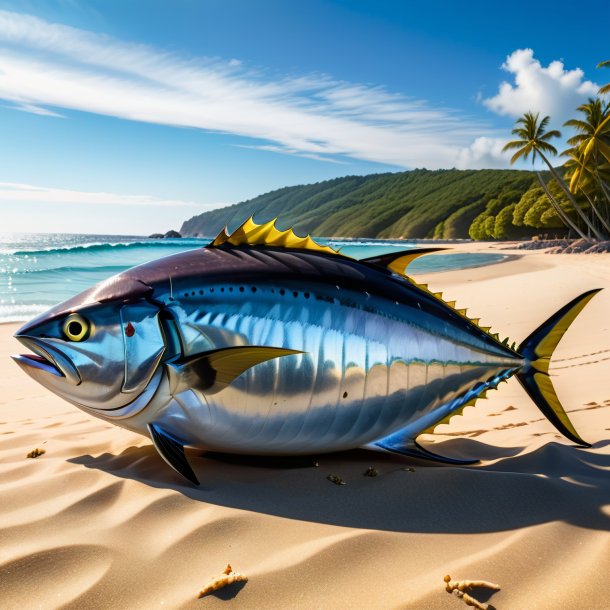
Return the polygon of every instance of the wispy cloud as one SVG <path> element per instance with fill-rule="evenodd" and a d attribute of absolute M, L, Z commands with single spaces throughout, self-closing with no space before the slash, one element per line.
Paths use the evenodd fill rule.
<path fill-rule="evenodd" d="M 103 205 L 181 207 L 194 208 L 215 208 L 224 206 L 229 204 L 219 202 L 204 204 L 189 201 L 170 199 L 163 199 L 145 195 L 126 195 L 113 193 L 80 191 L 45 187 L 19 183 L 5 182 L 0 182 L 0 202 L 4 201 L 14 203 L 23 202 L 57 204 L 82 204 Z"/>
<path fill-rule="evenodd" d="M 103 35 L 48 22 L 33 16 L 0 11 L 0 97 L 24 111 L 54 113 L 59 109 L 72 109 L 138 121 L 188 127 L 233 134 L 253 139 L 252 145 L 271 151 L 327 160 L 354 158 L 406 167 L 449 167 L 465 162 L 463 152 L 480 136 L 492 138 L 496 135 L 488 125 L 448 108 L 435 108 L 423 101 L 390 92 L 381 87 L 338 81 L 327 75 L 277 76 L 266 71 L 249 68 L 240 61 L 185 57 L 145 45 L 128 43 Z"/>
<path fill-rule="evenodd" d="M 64 116 L 56 112 L 52 111 L 47 108 L 36 106 L 32 104 L 26 103 L 21 104 L 16 104 L 12 107 L 17 110 L 43 116 L 49 116 L 57 118 L 65 118 Z"/>

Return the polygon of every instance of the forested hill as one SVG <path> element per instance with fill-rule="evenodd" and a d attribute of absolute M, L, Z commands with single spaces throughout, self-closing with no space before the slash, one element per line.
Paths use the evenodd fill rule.
<path fill-rule="evenodd" d="M 536 190 L 534 172 L 511 170 L 439 170 L 433 171 L 417 169 L 405 172 L 343 177 L 310 185 L 286 187 L 231 206 L 204 213 L 184 222 L 180 232 L 186 236 L 214 236 L 226 226 L 233 229 L 253 214 L 258 224 L 279 217 L 278 228 L 294 227 L 297 233 L 324 236 L 394 238 L 468 238 L 471 225 L 475 219 L 493 231 L 496 214 L 511 206 L 510 220 L 505 213 L 510 226 L 513 210 L 526 192 Z M 534 232 L 521 224 L 520 232 Z M 530 197 L 533 204 L 538 197 Z"/>

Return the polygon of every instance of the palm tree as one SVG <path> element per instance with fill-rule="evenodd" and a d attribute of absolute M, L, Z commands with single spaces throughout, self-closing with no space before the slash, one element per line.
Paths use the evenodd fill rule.
<path fill-rule="evenodd" d="M 521 158 L 526 159 L 532 154 L 532 165 L 538 156 L 545 162 L 554 178 L 560 185 L 564 182 L 543 153 L 557 155 L 557 149 L 548 141 L 553 138 L 562 136 L 558 130 L 545 131 L 551 117 L 546 116 L 539 122 L 539 113 L 526 112 L 523 116 L 518 119 L 512 133 L 520 138 L 509 142 L 503 147 L 503 151 L 516 150 L 510 161 L 511 165 Z M 559 205 L 554 198 L 548 197 L 553 207 L 565 224 L 583 238 L 588 239 L 585 235 Z M 548 191 L 539 173 L 538 178 L 546 193 Z"/>
<path fill-rule="evenodd" d="M 600 88 L 599 90 L 599 94 L 605 94 L 610 93 L 610 83 L 608 83 Z M 598 64 L 596 68 L 603 68 L 605 67 L 610 68 L 610 60 L 606 60 L 608 61 L 603 61 Z"/>
<path fill-rule="evenodd" d="M 610 165 L 606 163 L 600 167 L 588 165 L 584 164 L 577 148 L 573 147 L 561 153 L 569 158 L 563 166 L 567 168 L 566 176 L 570 178 L 570 188 L 573 193 L 579 192 L 586 198 L 595 214 L 608 235 L 610 235 L 610 224 L 603 214 L 598 208 L 598 204 L 606 200 L 606 206 L 610 205 L 610 189 L 605 183 L 608 179 L 607 175 Z"/>
<path fill-rule="evenodd" d="M 599 193 L 607 198 L 607 188 L 603 178 L 601 169 L 603 164 L 610 163 L 610 104 L 598 99 L 589 98 L 588 102 L 578 107 L 578 111 L 584 114 L 583 119 L 571 119 L 563 125 L 573 128 L 577 133 L 567 141 L 573 147 L 561 154 L 570 156 L 570 160 L 566 165 L 571 166 L 570 190 L 574 193 L 580 190 L 588 200 L 594 213 L 610 235 L 610 228 L 593 201 Z"/>

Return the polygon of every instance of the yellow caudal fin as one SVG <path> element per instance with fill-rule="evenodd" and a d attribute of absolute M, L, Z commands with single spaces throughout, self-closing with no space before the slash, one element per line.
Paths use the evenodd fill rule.
<path fill-rule="evenodd" d="M 517 350 L 529 363 L 515 375 L 528 394 L 546 417 L 564 436 L 580 445 L 589 446 L 579 435 L 576 431 L 558 398 L 548 373 L 550 361 L 555 348 L 570 325 L 585 306 L 600 289 L 595 289 L 587 292 L 576 298 L 559 310 L 532 333 L 522 343 Z"/>

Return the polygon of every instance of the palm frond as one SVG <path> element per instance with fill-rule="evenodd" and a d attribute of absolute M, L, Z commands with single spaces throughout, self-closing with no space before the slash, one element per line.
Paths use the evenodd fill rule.
<path fill-rule="evenodd" d="M 557 155 L 557 149 L 552 145 L 544 141 L 538 141 L 535 147 L 542 151 L 553 155 Z"/>
<path fill-rule="evenodd" d="M 526 140 L 514 140 L 516 141 L 511 141 L 505 144 L 502 150 L 502 152 L 507 152 L 505 151 L 521 148 L 528 145 L 530 143 Z"/>
<path fill-rule="evenodd" d="M 546 116 L 544 117 L 543 117 L 539 124 L 538 129 L 539 133 L 542 134 L 546 130 L 546 126 L 547 126 L 550 120 L 550 116 Z M 537 113 L 534 121 L 535 123 L 539 115 L 539 113 Z"/>
<path fill-rule="evenodd" d="M 511 158 L 510 163 L 512 165 L 518 160 L 522 157 L 526 160 L 531 152 L 531 148 L 525 147 L 516 152 Z M 534 153 L 534 159 L 535 157 L 535 151 Z"/>
<path fill-rule="evenodd" d="M 553 138 L 557 137 L 561 137 L 561 133 L 557 130 L 552 130 L 548 132 L 547 131 L 544 135 L 540 135 L 539 138 L 542 141 L 547 141 Z"/>
<path fill-rule="evenodd" d="M 564 123 L 564 126 L 572 127 L 573 128 L 584 133 L 588 132 L 590 126 L 587 122 L 577 119 L 570 119 Z"/>
<path fill-rule="evenodd" d="M 567 140 L 567 143 L 575 147 L 579 146 L 581 143 L 587 139 L 587 136 L 583 134 L 578 134 L 574 136 L 573 136 Z"/>
<path fill-rule="evenodd" d="M 599 150 L 599 151 L 608 162 L 610 162 L 610 146 L 601 140 L 598 144 Z"/>

